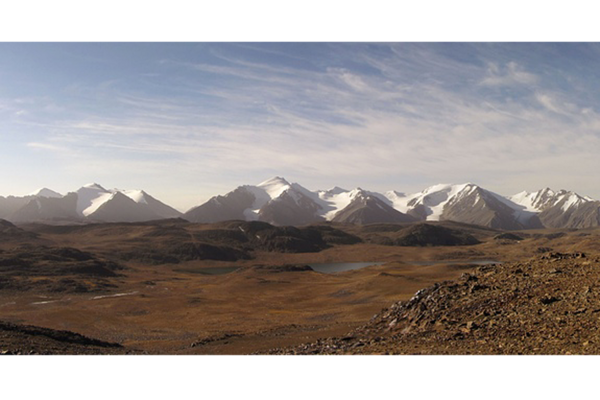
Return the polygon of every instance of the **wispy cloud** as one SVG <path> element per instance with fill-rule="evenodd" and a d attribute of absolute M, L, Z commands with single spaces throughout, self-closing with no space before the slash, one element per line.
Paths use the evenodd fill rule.
<path fill-rule="evenodd" d="M 481 82 L 482 85 L 493 86 L 508 86 L 529 85 L 533 85 L 539 82 L 539 78 L 535 75 L 524 70 L 518 63 L 512 61 L 503 66 L 492 62 L 488 64 L 487 73 L 485 78 Z"/>
<path fill-rule="evenodd" d="M 30 142 L 25 145 L 28 147 L 34 149 L 44 150 L 56 152 L 65 152 L 69 150 L 65 147 L 63 147 L 47 143 Z"/>
<path fill-rule="evenodd" d="M 290 53 L 264 45 L 240 45 L 244 52 L 218 46 L 201 59 L 165 58 L 140 75 L 141 81 L 108 78 L 65 87 L 64 97 L 47 99 L 61 111 L 41 113 L 41 103 L 21 103 L 22 118 L 7 128 L 27 131 L 25 146 L 32 150 L 57 152 L 56 164 L 76 177 L 94 176 L 139 179 L 137 185 L 152 188 L 167 194 L 166 200 L 183 209 L 192 206 L 193 193 L 197 193 L 195 204 L 222 189 L 228 190 L 242 183 L 257 183 L 273 174 L 284 175 L 314 189 L 337 185 L 349 187 L 373 185 L 372 190 L 396 189 L 407 192 L 438 182 L 473 181 L 508 194 L 537 185 L 559 185 L 593 194 L 585 172 L 600 166 L 595 154 L 600 138 L 599 102 L 581 84 L 581 73 L 562 68 L 555 74 L 510 51 L 510 45 L 497 51 L 459 44 L 447 51 L 442 45 L 404 44 L 341 44 L 299 48 Z M 185 203 L 180 203 L 181 187 L 186 187 Z"/>

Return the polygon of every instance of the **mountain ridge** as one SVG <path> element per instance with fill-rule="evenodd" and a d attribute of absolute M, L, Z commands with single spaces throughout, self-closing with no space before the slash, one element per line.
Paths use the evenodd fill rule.
<path fill-rule="evenodd" d="M 195 223 L 208 223 L 232 220 L 261 221 L 276 225 L 305 225 L 326 221 L 359 224 L 429 221 L 451 221 L 507 230 L 543 228 L 583 228 L 600 226 L 600 202 L 571 191 L 546 188 L 531 192 L 524 191 L 510 196 L 503 196 L 470 182 L 461 184 L 436 184 L 414 194 L 393 190 L 382 193 L 365 190 L 359 187 L 349 190 L 336 186 L 328 190 L 309 190 L 297 183 L 291 183 L 281 176 L 275 176 L 256 185 L 242 185 L 227 193 L 215 196 L 183 213 L 156 199 L 143 190 L 106 189 L 98 183 L 87 184 L 75 191 L 64 195 L 47 188 L 40 189 L 27 196 L 0 196 L 0 217 L 16 223 L 33 222 L 65 223 L 72 222 L 139 222 L 158 219 L 182 218 Z"/>
<path fill-rule="evenodd" d="M 424 221 L 452 221 L 507 230 L 530 229 L 549 227 L 579 228 L 600 224 L 600 209 L 595 215 L 592 207 L 584 205 L 595 200 L 566 190 L 554 191 L 548 188 L 533 192 L 522 192 L 512 196 L 503 196 L 471 183 L 433 185 L 420 192 L 409 194 L 393 190 L 382 193 L 368 191 L 359 187 L 349 190 L 336 186 L 328 190 L 311 191 L 296 183 L 291 183 L 281 177 L 274 177 L 255 186 L 249 185 L 240 186 L 227 194 L 217 196 L 185 213 L 182 217 L 193 222 L 215 222 L 228 219 L 261 220 L 276 225 L 299 225 L 326 221 L 361 224 L 388 222 L 390 223 Z M 210 203 L 221 202 L 218 208 Z"/>
<path fill-rule="evenodd" d="M 91 222 L 139 222 L 159 219 L 178 218 L 183 214 L 141 190 L 124 190 L 114 189 L 108 190 L 96 183 L 91 183 L 83 186 L 77 190 L 64 195 L 47 188 L 40 189 L 32 194 L 20 197 L 12 196 L 4 197 L 0 196 L 0 218 L 16 223 L 24 223 L 37 222 L 55 224 L 67 224 Z"/>

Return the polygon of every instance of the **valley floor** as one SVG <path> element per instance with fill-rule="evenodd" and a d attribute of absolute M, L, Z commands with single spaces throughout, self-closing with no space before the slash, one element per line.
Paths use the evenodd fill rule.
<path fill-rule="evenodd" d="M 113 271 L 115 276 L 82 275 L 40 276 L 40 269 L 59 264 L 44 264 L 45 260 L 65 257 L 64 252 L 40 255 L 33 275 L 25 277 L 1 276 L 0 302 L 0 353 L 9 354 L 452 354 L 600 354 L 600 340 L 596 336 L 598 299 L 596 295 L 599 231 L 558 232 L 540 231 L 517 232 L 521 240 L 499 236 L 499 232 L 469 227 L 452 227 L 474 234 L 482 243 L 468 246 L 395 246 L 376 244 L 364 239 L 374 232 L 351 226 L 339 228 L 364 240 L 360 243 L 334 245 L 317 252 L 285 253 L 274 251 L 254 251 L 251 258 L 232 261 L 196 260 L 157 264 L 118 260 L 120 268 L 111 268 L 115 243 L 127 247 L 124 237 L 135 237 L 144 227 L 120 225 L 102 228 L 104 234 L 37 229 L 39 245 L 49 248 L 75 248 L 86 254 L 68 255 L 86 260 L 84 265 Z M 328 274 L 291 267 L 320 262 L 360 262 L 382 262 L 384 264 L 347 272 Z M 0 256 L 14 261 L 13 248 L 32 243 L 29 237 L 18 243 L 2 242 Z M 222 275 L 204 275 L 205 268 L 239 266 L 237 271 Z M 480 267 L 464 263 L 469 260 L 498 260 L 504 264 Z M 92 342 L 64 333 L 49 333 L 43 329 L 73 332 L 99 341 Z M 556 255 L 586 251 L 586 258 Z M 64 271 L 82 262 L 62 263 Z M 414 265 L 417 261 L 438 261 L 432 265 Z"/>

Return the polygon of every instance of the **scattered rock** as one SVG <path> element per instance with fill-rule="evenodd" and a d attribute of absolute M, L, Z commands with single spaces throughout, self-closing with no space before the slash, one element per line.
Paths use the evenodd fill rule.
<path fill-rule="evenodd" d="M 500 354 L 600 354 L 600 333 L 597 329 L 600 298 L 591 289 L 600 279 L 599 259 L 592 258 L 580 252 L 567 253 L 551 252 L 526 262 L 501 264 L 491 268 L 487 266 L 478 268 L 472 273 L 463 275 L 455 281 L 442 282 L 418 291 L 410 300 L 397 302 L 378 313 L 366 324 L 349 333 L 344 340 L 333 338 L 324 339 L 292 349 L 272 349 L 269 354 Z M 548 269 L 548 261 L 553 261 L 552 268 Z M 591 262 L 580 262 L 585 257 Z"/>
<path fill-rule="evenodd" d="M 547 295 L 540 299 L 540 302 L 545 305 L 552 304 L 552 303 L 560 301 L 560 298 L 555 297 L 553 296 Z"/>
<path fill-rule="evenodd" d="M 551 252 L 541 257 L 543 258 L 542 259 L 550 260 L 555 259 L 563 260 L 564 259 L 573 259 L 584 258 L 586 257 L 585 253 L 578 253 L 580 252 L 572 253 Z"/>

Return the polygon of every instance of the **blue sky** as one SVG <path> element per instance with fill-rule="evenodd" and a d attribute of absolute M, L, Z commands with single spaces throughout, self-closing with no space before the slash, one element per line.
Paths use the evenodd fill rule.
<path fill-rule="evenodd" d="M 568 189 L 600 199 L 600 192 L 593 174 L 600 168 L 600 45 L 571 43 L 175 43 L 0 43 L 0 163 L 4 172 L 0 177 L 0 195 L 23 195 L 43 186 L 65 193 L 93 181 L 110 188 L 141 188 L 182 211 L 242 184 L 256 184 L 277 174 L 313 190 L 339 186 L 350 189 L 357 186 L 372 190 L 419 191 L 432 184 L 472 182 L 504 195 L 547 187 Z"/>

